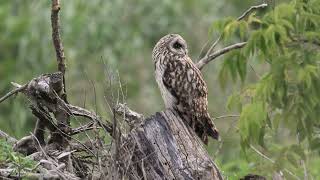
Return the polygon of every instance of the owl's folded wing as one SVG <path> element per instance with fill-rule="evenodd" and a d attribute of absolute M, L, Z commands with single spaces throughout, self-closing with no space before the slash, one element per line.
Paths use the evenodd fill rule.
<path fill-rule="evenodd" d="M 163 75 L 163 83 L 169 91 L 180 103 L 187 104 L 191 105 L 191 100 L 202 100 L 207 101 L 207 88 L 205 83 L 201 76 L 201 72 L 194 65 L 187 61 L 172 61 L 167 63 L 168 65 Z"/>

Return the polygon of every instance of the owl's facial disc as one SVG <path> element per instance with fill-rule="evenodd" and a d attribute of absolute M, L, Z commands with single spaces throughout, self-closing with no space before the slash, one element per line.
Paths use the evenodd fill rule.
<path fill-rule="evenodd" d="M 186 55 L 188 51 L 187 50 L 186 42 L 181 38 L 180 37 L 176 37 L 172 39 L 168 45 L 169 45 L 169 49 L 172 53 L 180 55 Z"/>

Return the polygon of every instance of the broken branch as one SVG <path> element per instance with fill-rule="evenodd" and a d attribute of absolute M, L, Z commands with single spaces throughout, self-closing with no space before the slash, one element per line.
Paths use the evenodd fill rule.
<path fill-rule="evenodd" d="M 130 129 L 132 129 L 143 121 L 144 117 L 143 115 L 136 112 L 132 110 L 125 104 L 118 103 L 115 107 L 115 113 L 123 117 L 123 119 L 127 122 L 130 127 Z"/>
<path fill-rule="evenodd" d="M 4 96 L 0 98 L 0 104 L 2 102 L 11 96 L 20 92 L 24 90 L 27 86 L 25 85 L 22 86 L 17 88 L 9 92 Z"/>
<path fill-rule="evenodd" d="M 239 21 L 245 18 L 254 11 L 260 9 L 262 9 L 268 6 L 268 4 L 266 3 L 264 3 L 259 5 L 253 6 L 252 6 L 248 9 L 240 16 L 236 19 Z"/>
<path fill-rule="evenodd" d="M 65 85 L 65 75 L 66 67 L 64 51 L 63 45 L 60 36 L 60 27 L 59 18 L 60 4 L 60 0 L 52 0 L 51 19 L 52 33 L 52 37 L 54 48 L 55 48 L 56 56 L 58 63 L 58 71 L 62 72 L 63 76 L 63 86 L 64 84 L 63 91 L 63 99 L 66 103 L 67 102 Z"/>
<path fill-rule="evenodd" d="M 112 131 L 113 124 L 107 121 L 103 122 L 99 116 L 98 116 L 94 113 L 89 111 L 89 110 L 76 106 L 70 104 L 66 104 L 67 108 L 71 113 L 72 115 L 84 117 L 88 118 L 96 122 L 102 127 L 103 127 L 105 131 L 111 134 L 112 134 L 113 130 Z"/>
<path fill-rule="evenodd" d="M 235 49 L 239 49 L 243 47 L 248 43 L 246 42 L 239 42 L 241 43 L 237 43 L 226 47 L 222 49 L 218 50 L 214 52 L 208 56 L 203 57 L 196 65 L 200 70 L 204 67 L 204 65 L 208 64 L 211 60 L 212 61 L 218 57 L 230 51 Z"/>

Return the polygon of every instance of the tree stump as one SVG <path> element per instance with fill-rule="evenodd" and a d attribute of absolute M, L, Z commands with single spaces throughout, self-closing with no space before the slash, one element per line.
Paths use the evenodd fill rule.
<path fill-rule="evenodd" d="M 144 121 L 141 125 L 133 129 L 124 142 L 128 142 L 125 149 L 129 149 L 129 146 L 135 146 L 135 149 L 132 155 L 131 162 L 139 162 L 129 168 L 131 172 L 127 172 L 126 176 L 129 176 L 129 179 L 152 179 L 156 180 L 161 179 L 186 179 L 190 180 L 194 179 L 209 180 L 223 179 L 216 164 L 210 158 L 196 134 L 192 131 L 190 127 L 185 125 L 183 121 L 176 112 L 170 109 L 157 113 Z M 121 162 L 125 164 L 129 162 Z"/>

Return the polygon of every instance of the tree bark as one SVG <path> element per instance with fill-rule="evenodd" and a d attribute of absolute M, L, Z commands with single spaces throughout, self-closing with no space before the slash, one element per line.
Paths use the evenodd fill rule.
<path fill-rule="evenodd" d="M 158 113 L 148 118 L 139 126 L 131 131 L 131 132 L 125 141 L 130 143 L 124 143 L 129 146 L 136 145 L 132 155 L 131 162 L 140 162 L 130 167 L 130 172 L 126 174 L 132 179 L 138 179 L 142 178 L 147 179 L 187 179 L 216 180 L 223 179 L 219 170 L 215 163 L 211 159 L 200 140 L 191 128 L 183 123 L 183 121 L 175 111 L 169 109 Z M 124 164 L 127 162 L 121 162 Z"/>

